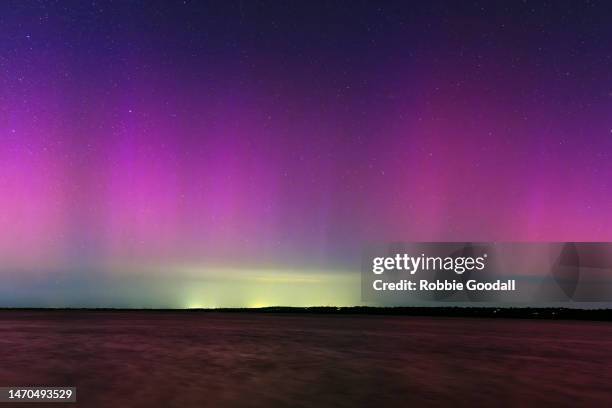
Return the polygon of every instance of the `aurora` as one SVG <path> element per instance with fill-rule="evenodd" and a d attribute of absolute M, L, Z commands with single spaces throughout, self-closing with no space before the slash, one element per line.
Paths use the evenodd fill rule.
<path fill-rule="evenodd" d="M 2 3 L 0 86 L 0 306 L 101 307 L 207 307 L 275 305 L 360 305 L 361 250 L 369 243 L 455 241 L 612 241 L 612 123 L 610 119 L 612 61 L 602 39 L 612 34 L 601 4 L 583 9 L 583 19 L 568 18 L 563 4 L 512 4 L 512 13 L 461 2 L 439 6 L 430 3 L 304 2 L 287 7 L 283 2 L 73 2 L 69 8 L 48 2 Z"/>

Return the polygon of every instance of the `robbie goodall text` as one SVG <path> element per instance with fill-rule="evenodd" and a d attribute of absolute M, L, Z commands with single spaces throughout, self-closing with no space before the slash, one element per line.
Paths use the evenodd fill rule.
<path fill-rule="evenodd" d="M 488 254 L 484 253 L 480 256 L 427 256 L 423 253 L 417 256 L 404 253 L 384 257 L 380 256 L 372 258 L 371 267 L 371 272 L 376 275 L 381 275 L 389 271 L 407 273 L 412 276 L 421 271 L 453 272 L 457 276 L 463 275 L 468 272 L 485 270 Z M 401 279 L 390 281 L 386 281 L 381 277 L 372 281 L 372 289 L 376 291 L 461 291 L 465 290 L 472 291 L 516 291 L 516 283 L 514 279 L 487 281 L 481 281 L 477 279 L 466 279 L 462 280 L 456 279 L 420 279 L 416 280 L 408 279 Z"/>
<path fill-rule="evenodd" d="M 363 301 L 383 305 L 398 305 L 421 304 L 425 302 L 484 302 L 497 305 L 514 304 L 541 306 L 562 302 L 612 302 L 612 242 L 415 242 L 409 243 L 395 242 L 383 244 L 372 244 L 363 248 L 361 266 L 361 292 Z"/>

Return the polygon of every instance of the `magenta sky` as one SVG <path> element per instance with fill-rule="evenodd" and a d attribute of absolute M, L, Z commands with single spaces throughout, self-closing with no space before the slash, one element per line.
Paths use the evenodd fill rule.
<path fill-rule="evenodd" d="M 433 4 L 414 7 L 403 3 L 317 4 L 239 3 L 147 5 L 105 3 L 60 5 L 41 3 L 2 5 L 0 77 L 0 278 L 6 282 L 5 303 L 79 304 L 87 293 L 95 298 L 97 285 L 123 285 L 121 279 L 139 275 L 147 284 L 98 303 L 150 304 L 180 304 L 181 290 L 159 295 L 167 277 L 176 277 L 176 284 L 213 275 L 240 280 L 246 270 L 268 268 L 267 280 L 280 276 L 343 276 L 355 269 L 365 242 L 432 240 L 612 241 L 612 53 L 612 31 L 597 8 L 522 5 L 506 6 Z M 269 297 L 275 287 L 248 296 Z M 354 302 L 347 293 L 338 303 Z M 320 302 L 334 303 L 333 293 Z"/>

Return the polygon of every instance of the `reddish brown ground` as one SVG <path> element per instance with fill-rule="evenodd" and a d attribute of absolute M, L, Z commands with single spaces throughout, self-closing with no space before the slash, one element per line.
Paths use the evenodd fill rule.
<path fill-rule="evenodd" d="M 343 316 L 132 312 L 20 312 L 2 311 L 0 315 L 0 386 L 52 385 L 77 387 L 78 407 L 222 407 L 227 406 L 274 407 L 477 406 L 612 406 L 612 324 L 589 322 L 364 316 Z"/>

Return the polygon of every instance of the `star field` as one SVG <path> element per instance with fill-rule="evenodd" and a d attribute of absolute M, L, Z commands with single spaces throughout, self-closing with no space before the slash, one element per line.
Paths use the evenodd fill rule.
<path fill-rule="evenodd" d="M 381 2 L 133 2 L 27 1 L 0 4 L 0 277 L 4 305 L 234 306 L 276 304 L 359 304 L 358 277 L 361 248 L 368 242 L 421 241 L 608 241 L 612 239 L 612 27 L 606 2 Z"/>

